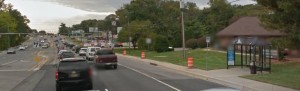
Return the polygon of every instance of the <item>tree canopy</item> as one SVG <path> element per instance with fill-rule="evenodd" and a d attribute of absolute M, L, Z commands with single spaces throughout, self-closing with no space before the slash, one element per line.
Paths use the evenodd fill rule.
<path fill-rule="evenodd" d="M 0 3 L 0 33 L 31 33 L 32 31 L 28 24 L 30 22 L 28 18 L 27 20 L 27 17 L 21 14 L 17 9 L 13 9 L 13 5 L 9 4 L 5 4 L 4 1 L 5 0 L 1 0 Z M 18 45 L 24 41 L 25 41 L 26 38 L 25 35 L 2 35 L 0 38 L 0 42 L 1 42 L 0 46 L 0 50 L 3 50 L 8 48 L 9 47 Z"/>

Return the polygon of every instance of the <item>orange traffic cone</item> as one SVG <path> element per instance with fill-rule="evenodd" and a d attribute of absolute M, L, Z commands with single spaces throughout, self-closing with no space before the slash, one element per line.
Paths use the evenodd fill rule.
<path fill-rule="evenodd" d="M 193 58 L 192 57 L 188 57 L 188 67 L 189 69 L 193 68 Z"/>
<path fill-rule="evenodd" d="M 127 54 L 125 48 L 123 51 L 123 55 L 126 55 Z"/>
<path fill-rule="evenodd" d="M 145 52 L 143 50 L 141 53 L 141 58 L 144 59 L 145 57 Z"/>

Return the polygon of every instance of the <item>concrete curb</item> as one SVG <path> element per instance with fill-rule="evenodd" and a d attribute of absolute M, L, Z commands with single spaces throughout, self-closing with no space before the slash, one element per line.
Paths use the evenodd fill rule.
<path fill-rule="evenodd" d="M 202 74 L 190 72 L 185 70 L 183 70 L 179 68 L 178 67 L 185 67 L 183 66 L 177 65 L 170 63 L 164 62 L 148 59 L 142 59 L 138 57 L 128 55 L 118 54 L 116 55 L 119 56 L 130 58 L 132 59 L 141 60 L 143 62 L 153 64 L 158 64 L 155 66 L 160 66 L 164 67 L 168 69 L 179 71 L 185 73 L 187 73 L 183 75 L 188 75 L 193 77 L 205 80 L 216 83 L 226 86 L 230 87 L 244 91 L 266 91 L 266 89 L 255 88 L 250 86 L 246 86 L 238 82 L 229 81 L 217 78 L 207 76 Z M 283 87 L 285 91 L 298 91 L 293 89 Z M 275 87 L 271 89 L 273 90 L 271 91 L 282 91 L 282 89 L 274 89 L 277 87 Z M 170 65 L 173 65 L 178 66 L 176 67 L 170 67 Z M 273 86 L 277 86 L 275 85 L 270 85 Z M 246 79 L 244 80 L 248 80 L 250 79 Z M 245 79 L 243 78 L 242 78 L 240 79 Z M 269 84 L 267 83 L 266 83 L 264 84 Z M 193 70 L 192 68 L 191 70 Z M 166 65 L 167 64 L 169 65 Z"/>

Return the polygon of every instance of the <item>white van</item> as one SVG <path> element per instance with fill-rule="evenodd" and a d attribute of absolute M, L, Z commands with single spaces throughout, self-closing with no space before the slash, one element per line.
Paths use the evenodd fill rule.
<path fill-rule="evenodd" d="M 99 47 L 88 47 L 87 50 L 86 55 L 86 59 L 89 61 L 93 61 L 94 59 L 94 55 L 96 51 L 102 49 Z"/>

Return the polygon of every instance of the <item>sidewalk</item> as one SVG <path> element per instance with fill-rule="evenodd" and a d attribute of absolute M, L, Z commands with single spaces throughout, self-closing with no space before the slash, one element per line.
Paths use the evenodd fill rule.
<path fill-rule="evenodd" d="M 239 77 L 240 76 L 246 75 L 250 75 L 250 72 L 248 68 L 240 69 L 242 68 L 237 68 L 225 69 L 213 70 L 207 71 L 199 69 L 189 69 L 186 67 L 173 64 L 165 62 L 163 62 L 147 59 L 141 59 L 138 57 L 130 56 L 126 56 L 119 54 L 116 55 L 120 56 L 125 57 L 142 61 L 148 63 L 157 64 L 158 66 L 162 66 L 167 68 L 182 72 L 183 74 L 191 76 L 197 78 L 213 82 L 217 83 L 230 87 L 238 89 L 244 91 L 298 91 L 293 89 L 270 84 L 252 80 L 247 79 Z"/>

